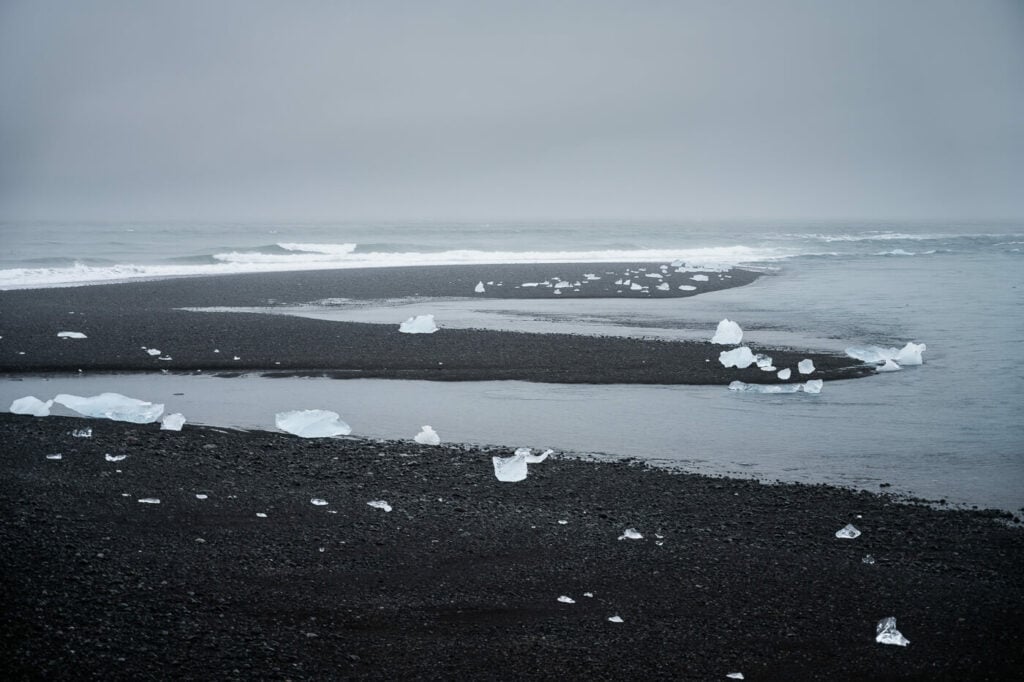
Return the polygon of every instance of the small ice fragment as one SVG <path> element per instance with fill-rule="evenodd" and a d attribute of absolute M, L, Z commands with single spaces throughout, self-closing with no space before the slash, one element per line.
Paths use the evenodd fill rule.
<path fill-rule="evenodd" d="M 808 380 L 803 386 L 803 392 L 810 394 L 819 394 L 823 387 L 823 380 L 818 379 L 814 380 Z"/>
<path fill-rule="evenodd" d="M 165 430 L 180 431 L 187 419 L 180 413 L 173 413 L 175 414 L 166 415 L 163 419 L 161 425 L 161 430 Z"/>
<path fill-rule="evenodd" d="M 267 518 L 267 514 L 262 512 L 257 512 L 256 515 L 259 518 Z"/>
<path fill-rule="evenodd" d="M 896 629 L 896 617 L 888 617 L 879 621 L 876 627 L 876 642 L 883 644 L 902 646 L 907 646 L 910 642 Z"/>
<path fill-rule="evenodd" d="M 576 604 L 575 600 L 567 596 L 563 595 L 558 597 L 557 601 L 561 603 L 572 604 Z"/>
<path fill-rule="evenodd" d="M 157 356 L 161 355 L 162 351 L 158 349 L 150 348 L 151 349 L 146 349 L 146 352 L 151 356 Z"/>
<path fill-rule="evenodd" d="M 516 482 L 524 480 L 527 476 L 527 464 L 526 455 L 518 452 L 512 456 L 507 458 L 492 456 L 492 461 L 496 478 L 502 482 Z"/>
<path fill-rule="evenodd" d="M 791 368 L 786 368 L 778 371 L 777 376 L 779 379 L 785 381 L 790 379 L 791 375 Z"/>
<path fill-rule="evenodd" d="M 662 291 L 669 291 L 670 289 L 670 285 L 666 282 L 662 282 L 662 283 L 657 285 L 655 289 Z"/>
<path fill-rule="evenodd" d="M 433 314 L 431 314 L 410 317 L 400 324 L 399 330 L 401 333 L 414 334 L 428 334 L 436 332 L 438 328 L 435 323 Z"/>
<path fill-rule="evenodd" d="M 690 285 L 681 285 L 677 287 L 679 290 L 686 291 L 694 291 L 698 288 L 697 287 Z"/>
<path fill-rule="evenodd" d="M 775 368 L 772 364 L 772 357 L 761 354 L 757 354 L 755 357 L 755 362 L 758 368 L 764 371 L 775 371 Z"/>
<path fill-rule="evenodd" d="M 277 413 L 275 417 L 275 423 L 278 429 L 304 438 L 330 437 L 340 435 L 347 435 L 351 433 L 351 427 L 343 421 L 336 412 L 324 410 L 299 410 Z"/>
<path fill-rule="evenodd" d="M 630 286 L 630 290 L 633 291 L 639 291 L 644 289 L 644 287 L 636 283 L 632 283 Z"/>
<path fill-rule="evenodd" d="M 709 279 L 707 275 L 699 274 L 695 274 L 697 275 L 693 275 L 690 279 L 694 281 L 698 281 L 703 282 L 709 281 Z"/>
<path fill-rule="evenodd" d="M 324 506 L 328 504 L 328 502 L 321 498 L 312 498 L 310 501 L 311 504 L 315 506 Z"/>
<path fill-rule="evenodd" d="M 233 356 L 233 360 L 235 361 L 239 361 L 242 359 L 238 356 Z"/>
<path fill-rule="evenodd" d="M 527 464 L 533 464 L 540 463 L 546 460 L 548 456 L 554 452 L 550 449 L 538 455 L 533 455 L 530 448 L 518 448 L 515 452 L 516 455 L 523 454 Z"/>
<path fill-rule="evenodd" d="M 109 462 L 113 462 L 122 461 L 126 459 L 127 455 L 123 454 L 119 455 L 113 455 L 109 453 L 105 453 L 105 460 Z"/>
<path fill-rule="evenodd" d="M 160 498 L 155 498 L 150 497 L 148 498 L 142 498 L 138 499 L 138 503 L 149 504 L 160 504 Z"/>
<path fill-rule="evenodd" d="M 912 342 L 908 342 L 903 348 L 899 350 L 893 360 L 901 366 L 915 365 L 919 365 L 923 364 L 922 354 L 926 349 L 926 344 L 916 344 Z"/>
<path fill-rule="evenodd" d="M 745 679 L 742 672 L 733 672 L 727 674 L 726 677 L 730 679 L 734 679 L 741 680 Z"/>
<path fill-rule="evenodd" d="M 54 402 L 62 405 L 78 413 L 89 417 L 102 418 L 133 423 L 148 423 L 155 422 L 163 412 L 164 404 L 156 404 L 132 398 L 116 393 L 109 392 L 89 397 L 84 397 L 67 394 L 59 394 L 54 398 Z"/>
<path fill-rule="evenodd" d="M 380 509 L 386 512 L 392 511 L 392 506 L 383 500 L 375 500 L 367 503 L 371 507 Z"/>
<path fill-rule="evenodd" d="M 561 289 L 570 288 L 573 286 L 570 282 L 566 281 L 560 281 L 555 285 L 555 289 Z"/>
<path fill-rule="evenodd" d="M 593 598 L 593 596 L 594 596 L 592 592 L 587 592 L 583 593 L 583 596 L 589 598 Z"/>
<path fill-rule="evenodd" d="M 860 536 L 861 532 L 851 524 L 848 524 L 834 534 L 836 538 L 845 539 L 853 539 Z"/>
<path fill-rule="evenodd" d="M 122 493 L 121 496 L 124 497 L 130 497 L 130 494 L 128 493 Z"/>
<path fill-rule="evenodd" d="M 558 524 L 563 525 L 567 525 L 569 521 L 565 520 L 558 520 Z"/>
<path fill-rule="evenodd" d="M 83 429 L 76 429 L 71 432 L 72 437 L 81 438 L 92 438 L 92 428 L 85 428 Z"/>
<path fill-rule="evenodd" d="M 735 322 L 725 318 L 720 321 L 717 326 L 716 331 L 711 340 L 711 343 L 726 345 L 737 345 L 741 343 L 743 334 L 741 327 Z"/>
<path fill-rule="evenodd" d="M 62 454 L 60 453 L 56 453 L 54 454 L 50 454 L 46 455 L 46 459 L 51 460 L 61 460 L 62 458 Z"/>
<path fill-rule="evenodd" d="M 886 359 L 884 363 L 876 368 L 876 372 L 882 373 L 900 371 L 901 369 L 900 365 L 890 359 Z"/>
<path fill-rule="evenodd" d="M 220 353 L 220 350 L 218 349 L 214 349 L 213 352 L 216 353 Z"/>
<path fill-rule="evenodd" d="M 800 361 L 797 366 L 799 373 L 805 375 L 813 373 L 815 370 L 814 362 L 810 359 L 805 359 Z"/>
<path fill-rule="evenodd" d="M 62 331 L 57 333 L 58 338 L 75 339 L 85 339 L 88 337 L 86 335 L 80 332 L 68 331 Z"/>
<path fill-rule="evenodd" d="M 485 287 L 482 281 L 479 281 L 474 290 L 475 293 L 485 293 Z"/>
<path fill-rule="evenodd" d="M 627 528 L 622 535 L 617 538 L 621 541 L 625 539 L 638 540 L 643 538 L 642 534 L 641 534 L 633 528 Z"/>
<path fill-rule="evenodd" d="M 756 357 L 748 347 L 744 346 L 730 351 L 724 351 L 720 353 L 719 360 L 724 367 L 735 367 L 741 369 L 747 368 L 752 364 L 756 362 Z"/>
<path fill-rule="evenodd" d="M 33 396 L 28 396 L 14 400 L 10 406 L 9 411 L 13 414 L 32 415 L 30 416 L 41 417 L 49 416 L 51 408 L 53 404 L 53 400 L 49 400 L 44 402 Z"/>
<path fill-rule="evenodd" d="M 196 499 L 203 500 L 208 499 L 208 495 L 204 494 L 197 494 L 195 495 Z"/>
<path fill-rule="evenodd" d="M 662 274 L 658 273 L 648 273 L 643 276 L 650 278 L 658 279 L 662 279 L 663 278 Z"/>
<path fill-rule="evenodd" d="M 320 553 L 324 553 L 326 548 L 324 547 L 320 547 L 318 548 Z"/>
<path fill-rule="evenodd" d="M 535 282 L 525 282 L 520 285 L 524 288 L 531 287 L 535 287 L 539 286 L 539 283 Z"/>
<path fill-rule="evenodd" d="M 624 622 L 622 618 L 618 615 L 613 615 L 615 616 L 610 617 L 607 619 L 609 622 L 618 623 L 622 623 Z"/>
<path fill-rule="evenodd" d="M 440 439 L 437 433 L 428 425 L 424 425 L 419 433 L 414 438 L 415 442 L 427 445 L 440 445 Z"/>
<path fill-rule="evenodd" d="M 862 559 L 862 563 L 870 565 L 874 565 L 876 561 L 872 554 L 866 554 Z"/>

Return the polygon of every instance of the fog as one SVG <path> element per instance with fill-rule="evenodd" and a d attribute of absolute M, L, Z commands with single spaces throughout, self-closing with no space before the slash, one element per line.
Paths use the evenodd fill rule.
<path fill-rule="evenodd" d="M 0 219 L 114 220 L 591 219 L 979 219 L 1024 217 L 1024 2 L 1013 1 L 701 2 L 145 2 L 6 0 L 0 10 Z"/>

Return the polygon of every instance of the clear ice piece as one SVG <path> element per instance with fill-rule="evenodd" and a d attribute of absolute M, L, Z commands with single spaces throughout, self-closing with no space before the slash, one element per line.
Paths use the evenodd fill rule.
<path fill-rule="evenodd" d="M 726 345 L 738 345 L 742 342 L 743 331 L 737 323 L 726 318 L 721 320 L 717 326 L 716 331 L 711 340 L 711 343 Z"/>
<path fill-rule="evenodd" d="M 484 285 L 482 281 L 479 281 L 474 290 L 475 293 L 485 293 L 486 290 Z"/>
<path fill-rule="evenodd" d="M 400 324 L 399 330 L 401 333 L 414 334 L 428 334 L 436 332 L 438 328 L 435 323 L 433 314 L 431 314 L 410 317 Z"/>
<path fill-rule="evenodd" d="M 427 445 L 440 445 L 440 440 L 439 435 L 428 425 L 424 425 L 419 433 L 414 438 L 415 442 Z"/>
<path fill-rule="evenodd" d="M 32 415 L 30 416 L 41 417 L 49 416 L 54 400 L 49 400 L 44 402 L 33 396 L 27 396 L 13 401 L 8 411 L 13 414 Z"/>
<path fill-rule="evenodd" d="M 749 347 L 744 346 L 728 351 L 724 351 L 720 353 L 719 358 L 720 363 L 725 367 L 735 367 L 739 369 L 744 369 L 755 363 L 757 359 Z"/>
<path fill-rule="evenodd" d="M 557 601 L 561 603 L 572 604 L 576 604 L 575 600 L 567 596 L 563 595 L 558 597 Z"/>
<path fill-rule="evenodd" d="M 518 452 L 511 457 L 505 458 L 494 456 L 492 460 L 495 475 L 498 480 L 504 482 L 517 482 L 526 479 L 528 473 L 526 455 Z"/>
<path fill-rule="evenodd" d="M 876 642 L 883 644 L 902 646 L 907 646 L 910 642 L 896 629 L 896 617 L 888 617 L 879 621 L 876 627 Z"/>
<path fill-rule="evenodd" d="M 726 675 L 727 678 L 741 680 L 745 679 L 742 672 L 731 672 Z"/>
<path fill-rule="evenodd" d="M 851 524 L 848 524 L 834 534 L 836 538 L 845 539 L 853 539 L 858 537 L 862 534 L 858 529 Z"/>
<path fill-rule="evenodd" d="M 810 359 L 804 359 L 798 363 L 797 368 L 800 374 L 806 375 L 815 372 L 815 367 L 813 361 Z"/>
<path fill-rule="evenodd" d="M 330 437 L 340 435 L 347 435 L 351 433 L 351 427 L 341 419 L 336 412 L 325 410 L 297 410 L 277 413 L 275 417 L 276 427 L 283 431 L 305 438 Z"/>
<path fill-rule="evenodd" d="M 149 504 L 160 504 L 160 498 L 155 498 L 150 497 L 146 498 L 142 498 L 138 499 L 138 503 Z"/>
<path fill-rule="evenodd" d="M 186 418 L 180 413 L 173 413 L 175 414 L 166 415 L 163 419 L 161 425 L 161 430 L 165 430 L 180 431 L 186 422 Z"/>
<path fill-rule="evenodd" d="M 380 509 L 386 512 L 392 511 L 392 506 L 383 500 L 375 500 L 367 503 L 371 507 Z"/>
<path fill-rule="evenodd" d="M 875 564 L 876 561 L 872 554 L 866 554 L 862 559 L 862 563 L 871 565 Z"/>
<path fill-rule="evenodd" d="M 92 428 L 85 428 L 83 429 L 77 429 L 72 431 L 71 435 L 76 438 L 92 438 Z"/>
<path fill-rule="evenodd" d="M 62 454 L 60 453 L 56 453 L 54 454 L 50 454 L 46 455 L 46 459 L 49 460 L 61 460 L 62 458 Z"/>
<path fill-rule="evenodd" d="M 622 623 L 624 622 L 622 618 L 618 615 L 613 615 L 615 616 L 610 617 L 607 619 L 609 622 L 618 623 Z"/>
<path fill-rule="evenodd" d="M 62 331 L 57 333 L 58 338 L 75 339 L 86 339 L 87 337 L 84 333 L 71 331 Z"/>
<path fill-rule="evenodd" d="M 622 535 L 618 537 L 618 540 L 622 540 L 627 539 L 636 540 L 643 539 L 643 536 L 636 529 L 632 528 L 627 528 Z"/>
<path fill-rule="evenodd" d="M 53 401 L 85 416 L 139 424 L 155 422 L 163 412 L 164 404 L 156 404 L 141 400 L 132 398 L 116 393 L 109 392 L 89 397 L 85 397 L 66 394 L 58 394 Z"/>
<path fill-rule="evenodd" d="M 311 504 L 315 506 L 325 506 L 329 503 L 327 501 L 321 498 L 312 498 L 310 501 Z"/>
<path fill-rule="evenodd" d="M 113 455 L 109 453 L 105 453 L 105 460 L 109 462 L 113 462 L 122 461 L 126 459 L 127 455 L 123 454 L 119 455 Z"/>

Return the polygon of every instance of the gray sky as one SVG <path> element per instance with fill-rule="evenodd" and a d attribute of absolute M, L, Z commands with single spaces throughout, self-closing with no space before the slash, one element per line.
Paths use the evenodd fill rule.
<path fill-rule="evenodd" d="M 5 0 L 0 5 L 0 218 L 77 219 L 341 220 L 348 219 L 699 218 L 1024 218 L 1024 3 L 1019 0 L 604 2 L 423 2 L 93 1 Z"/>

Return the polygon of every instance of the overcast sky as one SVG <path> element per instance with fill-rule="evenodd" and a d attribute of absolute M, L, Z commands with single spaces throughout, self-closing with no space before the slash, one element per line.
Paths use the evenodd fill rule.
<path fill-rule="evenodd" d="M 261 220 L 610 218 L 614 219 L 959 218 L 1024 217 L 1024 2 L 1017 0 L 746 1 L 342 2 L 6 0 L 0 3 L 0 218 Z"/>

